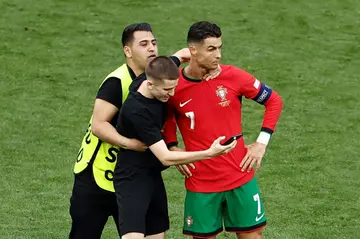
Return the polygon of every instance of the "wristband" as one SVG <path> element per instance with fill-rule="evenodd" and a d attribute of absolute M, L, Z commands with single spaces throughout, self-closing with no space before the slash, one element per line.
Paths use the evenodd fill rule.
<path fill-rule="evenodd" d="M 270 140 L 271 135 L 269 133 L 261 131 L 256 141 L 257 142 L 267 145 L 268 145 L 268 144 Z"/>

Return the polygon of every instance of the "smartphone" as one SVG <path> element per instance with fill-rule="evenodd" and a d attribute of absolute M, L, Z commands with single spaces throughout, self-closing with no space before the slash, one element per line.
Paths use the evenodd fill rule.
<path fill-rule="evenodd" d="M 244 135 L 241 133 L 236 135 L 235 135 L 226 140 L 223 144 L 222 142 L 222 145 L 227 145 L 232 143 L 233 141 L 238 139 Z"/>

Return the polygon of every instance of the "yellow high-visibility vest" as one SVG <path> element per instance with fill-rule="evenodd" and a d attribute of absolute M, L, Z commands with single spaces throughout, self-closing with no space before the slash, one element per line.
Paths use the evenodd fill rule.
<path fill-rule="evenodd" d="M 99 138 L 92 134 L 91 126 L 92 124 L 92 116 L 89 122 L 88 127 L 82 142 L 81 147 L 78 153 L 76 162 L 74 168 L 74 173 L 77 174 L 83 171 L 87 166 L 92 164 L 93 174 L 96 182 L 99 187 L 105 190 L 109 191 L 114 192 L 113 180 L 113 176 L 117 158 L 117 155 L 119 151 L 119 147 L 111 145 L 107 143 L 100 140 Z M 118 68 L 107 76 L 101 85 L 110 77 L 115 77 L 121 80 L 122 90 L 122 102 L 124 102 L 127 97 L 129 93 L 129 87 L 132 81 L 132 79 L 126 64 L 124 64 Z"/>

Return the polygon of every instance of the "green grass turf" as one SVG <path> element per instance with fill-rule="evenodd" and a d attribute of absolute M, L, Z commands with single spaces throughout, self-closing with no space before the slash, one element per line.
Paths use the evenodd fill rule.
<path fill-rule="evenodd" d="M 213 1 L 110 1 L 50 0 L 46 1 L 2 0 L 0 4 L 0 136 L 1 179 L 0 196 L 0 238 L 67 238 L 71 221 L 68 213 L 69 201 L 73 180 L 72 169 L 79 146 L 87 125 L 98 86 L 107 74 L 123 62 L 120 40 L 122 29 L 128 24 L 141 21 L 150 22 L 159 41 L 160 54 L 168 55 L 185 46 L 186 31 L 192 23 L 199 20 L 216 21 L 223 29 L 223 63 L 236 65 L 245 69 L 280 93 L 284 101 L 284 110 L 276 132 L 264 159 L 262 170 L 257 174 L 268 219 L 268 226 L 264 233 L 265 238 L 291 239 L 304 238 L 358 238 L 360 226 L 360 162 L 358 158 L 360 139 L 359 69 L 360 59 L 359 2 L 354 0 L 304 1 L 295 0 Z M 168 191 L 171 227 L 167 238 L 183 238 L 181 233 L 184 190 L 182 179 L 175 169 L 169 169 L 164 174 Z M 250 143 L 257 137 L 261 123 L 263 108 L 252 101 L 245 101 L 243 123 L 246 142 Z M 110 219 L 102 238 L 116 238 L 114 223 Z M 222 234 L 219 238 L 235 238 L 229 234 Z"/>

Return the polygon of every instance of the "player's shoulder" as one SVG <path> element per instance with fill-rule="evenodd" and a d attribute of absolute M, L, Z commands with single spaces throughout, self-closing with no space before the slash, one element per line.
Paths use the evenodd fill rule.
<path fill-rule="evenodd" d="M 179 67 L 178 71 L 179 70 L 180 79 L 181 78 L 183 78 L 183 75 L 184 67 Z"/>
<path fill-rule="evenodd" d="M 243 69 L 233 65 L 220 65 L 222 69 L 222 73 L 223 77 L 232 78 L 236 78 L 241 80 L 245 80 L 253 78 L 253 77 L 250 73 Z"/>
<path fill-rule="evenodd" d="M 241 68 L 233 65 L 220 65 L 220 66 L 222 70 L 222 72 L 230 74 L 249 74 L 248 72 Z"/>

